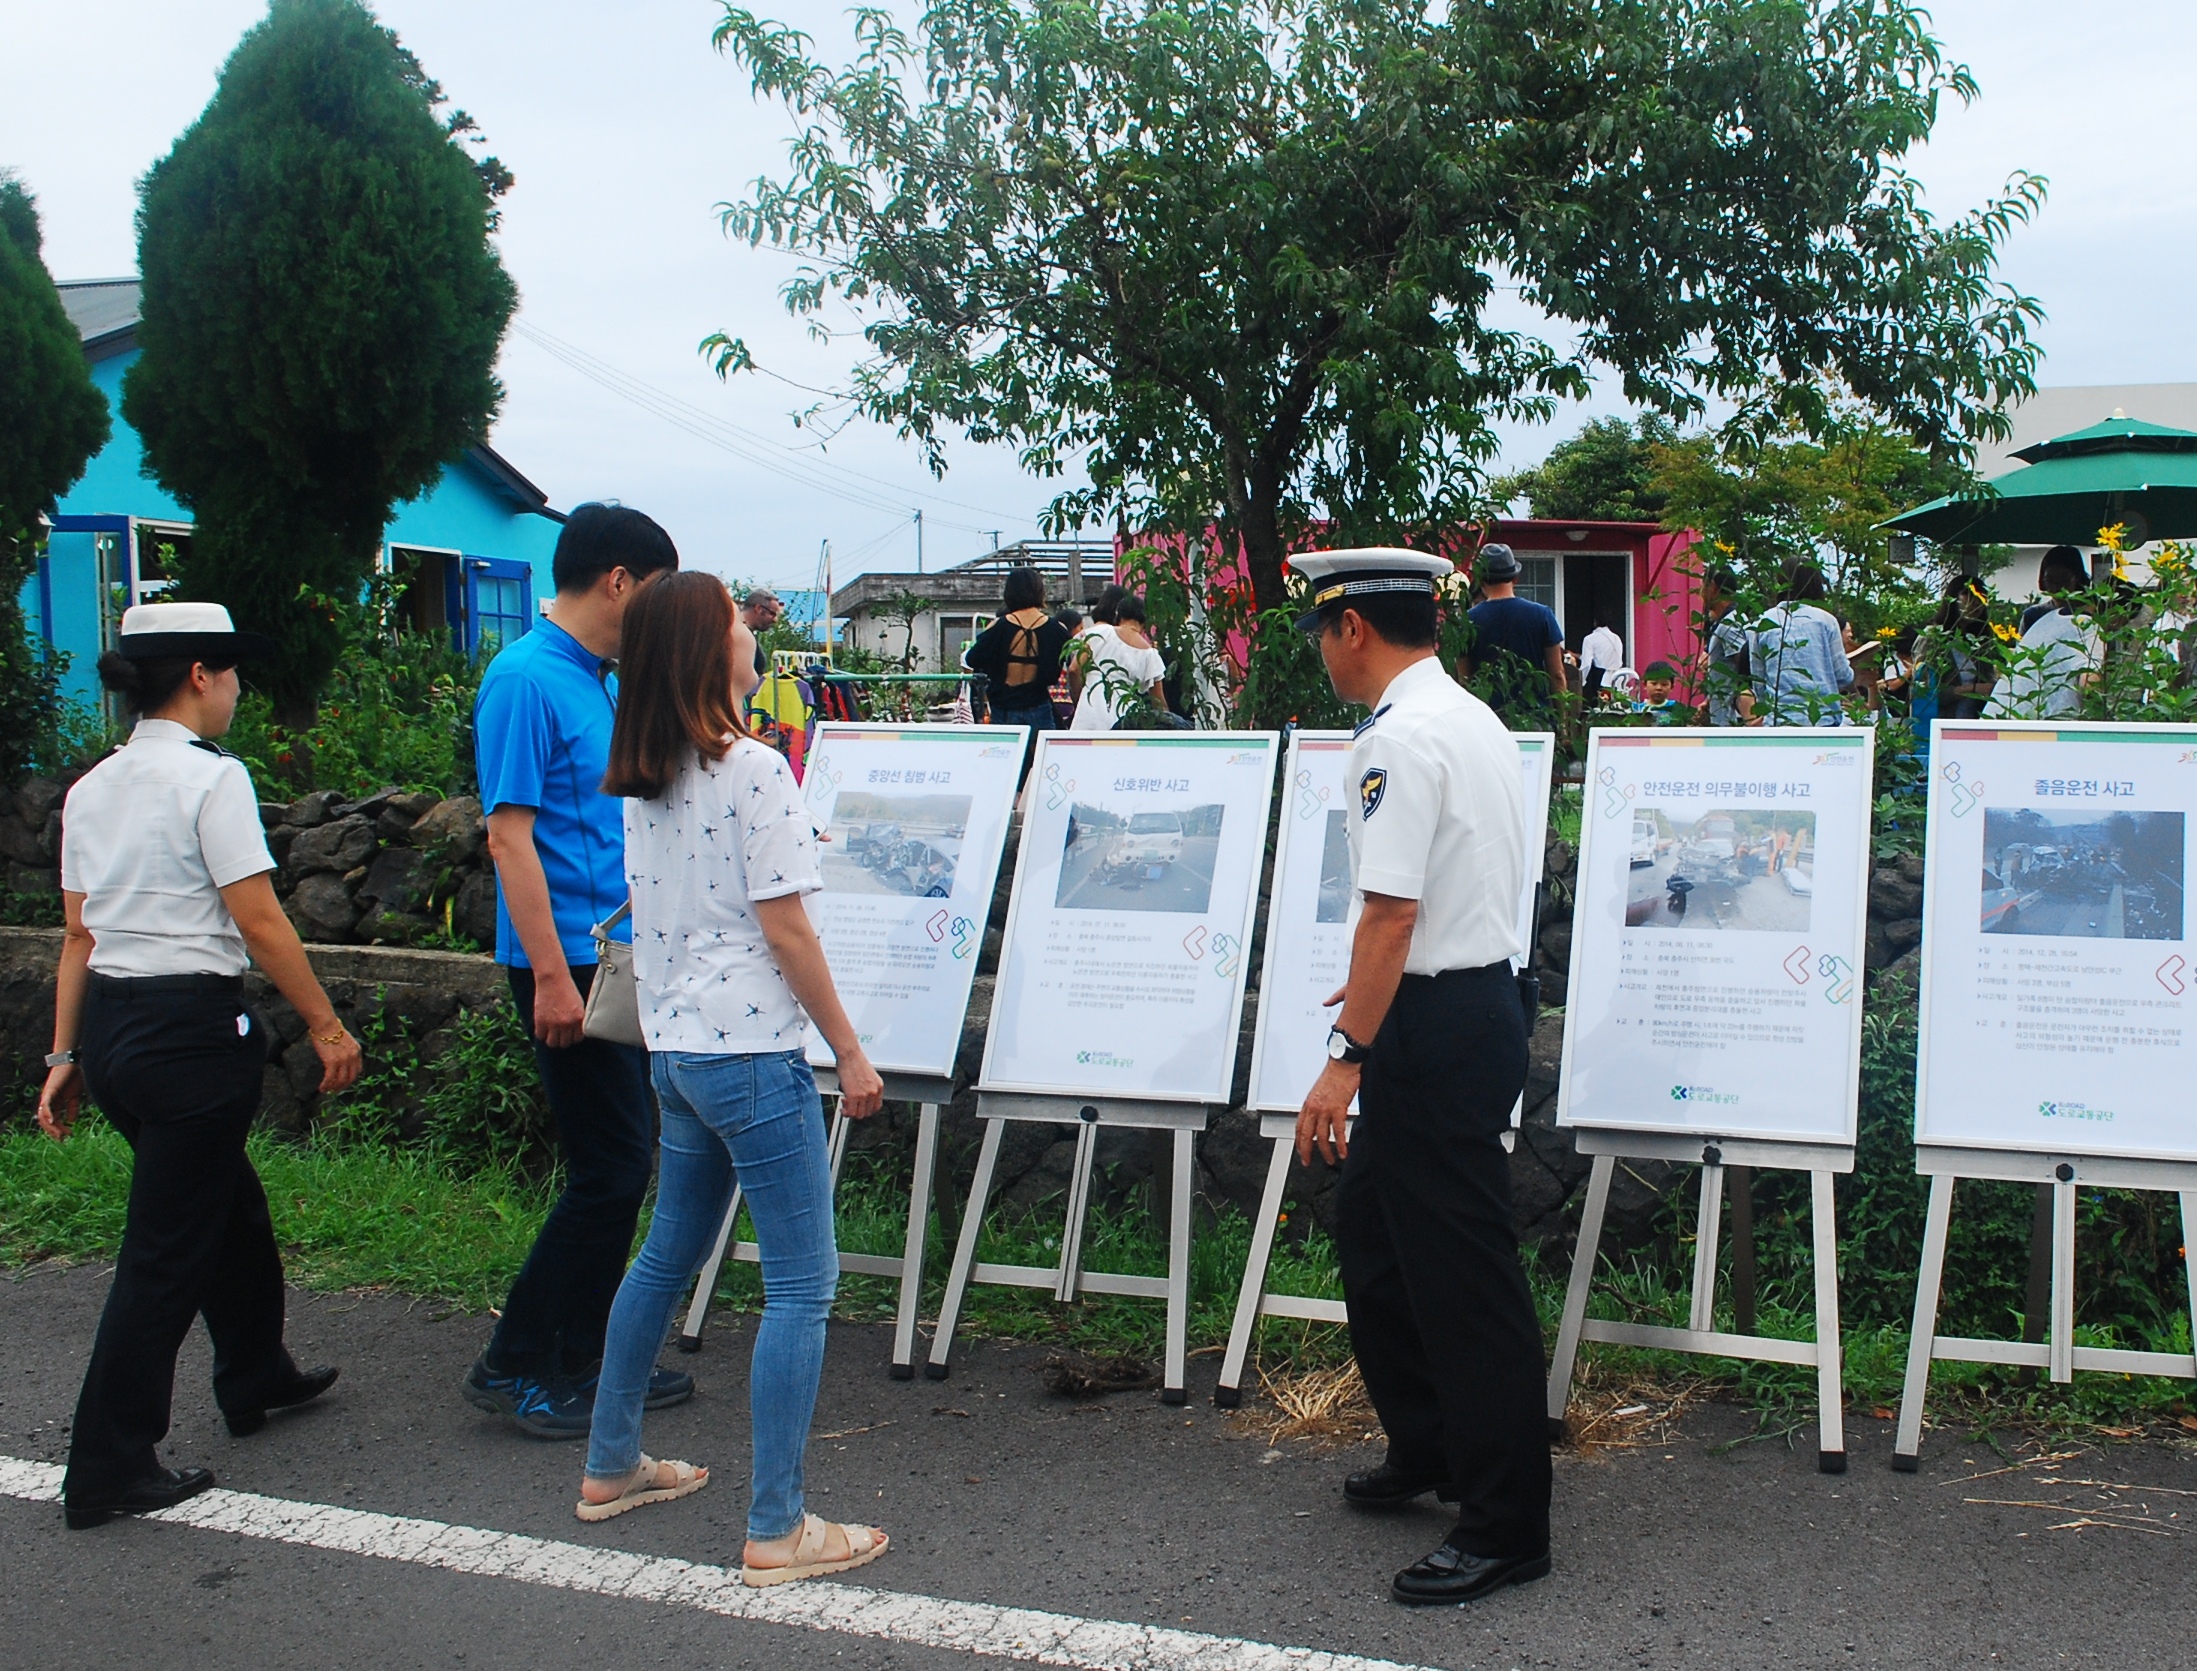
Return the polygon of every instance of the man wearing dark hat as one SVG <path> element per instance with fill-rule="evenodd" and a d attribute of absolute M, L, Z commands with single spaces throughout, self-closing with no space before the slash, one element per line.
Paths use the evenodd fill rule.
<path fill-rule="evenodd" d="M 86 1089 L 134 1152 L 123 1242 L 74 1418 L 63 1496 L 70 1529 L 169 1506 L 214 1483 L 205 1468 L 164 1469 L 154 1449 L 168 1432 L 177 1351 L 195 1316 L 203 1316 L 214 1348 L 213 1388 L 232 1435 L 247 1436 L 265 1425 L 269 1412 L 314 1400 L 338 1379 L 334 1367 L 299 1370 L 284 1347 L 284 1280 L 266 1199 L 244 1145 L 260 1102 L 269 1033 L 242 1000 L 249 957 L 295 1008 L 322 1066 L 321 1091 L 341 1091 L 360 1073 L 360 1047 L 336 1015 L 271 887 L 274 867 L 248 771 L 212 741 L 228 730 L 239 695 L 236 663 L 272 650 L 266 638 L 234 631 L 225 608 L 207 603 L 150 603 L 129 608 L 98 673 L 137 718 L 128 742 L 73 786 L 64 809 L 62 884 L 66 929 L 57 977 L 55 1030 L 37 1117 L 49 1137 L 66 1140 Z"/>
<path fill-rule="evenodd" d="M 1289 564 L 1310 582 L 1313 608 L 1298 624 L 1315 634 L 1336 695 L 1371 710 L 1358 729 L 1349 769 L 1355 922 L 1350 967 L 1324 1069 L 1298 1117 L 1297 1155 L 1342 1161 L 1336 1228 L 1353 1350 L 1390 1444 L 1384 1464 L 1345 1481 L 1345 1499 L 1367 1510 L 1400 1507 L 1431 1491 L 1459 1504 L 1458 1524 L 1441 1546 L 1394 1578 L 1393 1596 L 1407 1605 L 1459 1604 L 1548 1573 L 1550 1481 L 1541 1333 L 1512 1232 L 1509 1157 L 1501 1142 L 1526 1073 L 1526 1034 L 1513 961 L 1523 955 L 1515 915 L 1526 872 L 1522 792 L 1514 741 L 1488 706 L 1453 682 L 1436 657 L 1435 583 L 1452 565 L 1415 552 L 1383 549 L 1305 554 Z"/>
<path fill-rule="evenodd" d="M 1467 612 L 1475 633 L 1467 676 L 1486 674 L 1491 704 L 1499 711 L 1539 714 L 1552 709 L 1552 695 L 1569 689 L 1564 660 L 1564 633 L 1555 613 L 1543 604 L 1517 596 L 1515 586 L 1524 569 L 1508 544 L 1492 543 L 1481 548 L 1474 570 L 1485 597 Z"/>

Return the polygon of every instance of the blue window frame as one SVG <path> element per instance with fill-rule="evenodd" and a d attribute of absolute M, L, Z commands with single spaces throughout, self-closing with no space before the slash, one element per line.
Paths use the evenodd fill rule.
<path fill-rule="evenodd" d="M 465 560 L 466 602 L 464 617 L 464 646 L 467 652 L 485 659 L 530 630 L 533 613 L 530 567 L 521 561 L 467 556 Z"/>

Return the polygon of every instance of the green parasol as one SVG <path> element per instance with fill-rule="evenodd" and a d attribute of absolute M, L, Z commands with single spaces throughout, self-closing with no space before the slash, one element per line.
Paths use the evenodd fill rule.
<path fill-rule="evenodd" d="M 2197 536 L 2197 434 L 2116 415 L 2105 422 L 2018 450 L 2012 456 L 2024 460 L 2024 467 L 1992 479 L 1978 494 L 1943 497 L 1889 520 L 1885 525 L 1948 545 L 2013 544 L 2098 545 L 2100 529 L 2119 523 L 2126 527 L 2125 546 L 2132 548 L 2148 540 Z"/>

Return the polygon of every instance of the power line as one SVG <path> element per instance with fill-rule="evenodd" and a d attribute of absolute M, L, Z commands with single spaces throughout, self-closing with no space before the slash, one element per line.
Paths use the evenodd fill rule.
<path fill-rule="evenodd" d="M 888 482 L 745 429 L 654 386 L 521 319 L 513 324 L 515 332 L 567 366 L 630 403 L 748 463 L 819 492 L 875 510 L 910 514 L 892 496 L 903 495 L 989 516 L 1003 516 L 1007 513 Z M 933 517 L 932 522 L 975 534 L 987 533 L 985 527 Z"/>

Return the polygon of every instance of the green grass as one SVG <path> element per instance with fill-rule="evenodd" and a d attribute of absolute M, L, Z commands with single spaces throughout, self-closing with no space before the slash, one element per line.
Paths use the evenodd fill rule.
<path fill-rule="evenodd" d="M 553 1190 L 514 1170 L 474 1166 L 462 1171 L 434 1152 L 355 1146 L 306 1147 L 256 1133 L 250 1144 L 291 1280 L 318 1289 L 385 1288 L 479 1310 L 500 1303 L 554 1197 Z M 111 1257 L 119 1247 L 130 1174 L 130 1152 L 118 1133 L 92 1113 L 67 1143 L 57 1145 L 33 1130 L 16 1126 L 0 1138 L 0 1257 L 14 1264 L 45 1257 Z"/>
<path fill-rule="evenodd" d="M 435 1146 L 405 1148 L 341 1135 L 306 1146 L 261 1134 L 250 1142 L 292 1280 L 312 1289 L 386 1289 L 480 1312 L 500 1301 L 554 1198 L 556 1179 Z M 0 1261 L 111 1257 L 119 1243 L 129 1178 L 129 1150 L 95 1113 L 61 1146 L 20 1124 L 0 1134 Z M 1983 1365 L 1938 1364 L 1932 1376 L 1932 1416 L 2002 1426 L 2134 1425 L 2191 1411 L 2190 1382 L 2086 1373 L 2064 1388 Z M 963 1317 L 963 1334 L 1157 1357 L 1163 1346 L 1163 1308 L 1156 1302 L 1095 1294 L 1063 1307 L 1044 1290 L 972 1287 Z M 1753 1404 L 1768 1420 L 1808 1418 L 1816 1395 L 1812 1370 L 1592 1345 L 1582 1352 L 1600 1378 L 1665 1384 L 1704 1380 Z M 1193 1249 L 1188 1343 L 1193 1353 L 1221 1348 L 1230 1325 L 1252 1227 L 1229 1209 L 1200 1225 Z M 1662 1263 L 1639 1253 L 1605 1265 L 1589 1310 L 1596 1316 L 1680 1325 L 1687 1321 L 1690 1244 Z M 903 1232 L 904 1184 L 887 1169 L 871 1170 L 851 1159 L 839 1196 L 839 1244 L 848 1251 L 898 1253 Z M 1867 1321 L 1845 1333 L 1845 1383 L 1855 1410 L 1897 1405 L 1906 1360 L 1906 1329 Z M 1086 1268 L 1164 1275 L 1165 1243 L 1147 1214 L 1132 1209 L 1094 1212 L 1086 1237 Z M 994 1211 L 979 1240 L 980 1259 L 1045 1266 L 1059 1260 L 1059 1204 L 1022 1212 Z M 1326 1367 L 1348 1354 L 1344 1332 L 1333 1326 L 1270 1318 L 1261 1325 L 1257 1354 L 1270 1369 Z M 1333 1244 L 1316 1228 L 1300 1242 L 1278 1241 L 1268 1284 L 1275 1291 L 1341 1298 Z M 1805 1269 L 1766 1269 L 1760 1289 L 1757 1332 L 1797 1340 L 1813 1335 L 1812 1292 Z M 2189 1352 L 2187 1313 L 2161 1329 L 2080 1325 L 2079 1343 Z M 892 1279 L 850 1275 L 841 1282 L 838 1314 L 858 1322 L 891 1318 L 898 1296 Z M 1547 1338 L 1553 1339 L 1569 1268 L 1563 1256 L 1530 1257 L 1527 1268 Z M 719 1303 L 737 1312 L 759 1309 L 763 1292 L 757 1267 L 728 1261 L 718 1284 Z M 933 1213 L 922 1316 L 934 1317 L 953 1248 Z M 1733 1327 L 1727 1298 L 1716 1326 Z"/>

